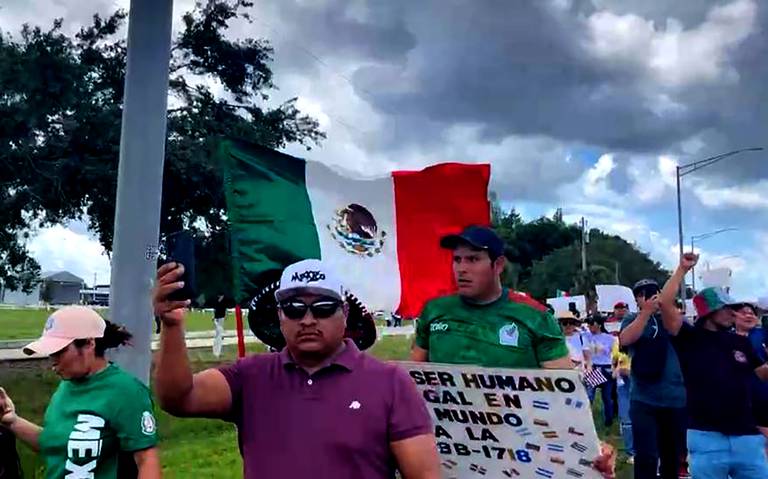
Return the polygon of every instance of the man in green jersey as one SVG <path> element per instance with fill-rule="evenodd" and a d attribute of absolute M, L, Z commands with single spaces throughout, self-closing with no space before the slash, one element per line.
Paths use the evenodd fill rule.
<path fill-rule="evenodd" d="M 418 321 L 415 341 L 410 359 L 417 362 L 435 362 L 453 364 L 468 364 L 504 368 L 525 368 L 572 369 L 572 364 L 562 331 L 547 308 L 523 294 L 512 292 L 502 286 L 501 276 L 506 264 L 503 241 L 489 228 L 470 226 L 460 234 L 446 236 L 441 241 L 441 247 L 453 250 L 453 270 L 458 290 L 457 294 L 438 298 L 426 304 Z M 600 456 L 594 460 L 593 467 L 606 478 L 614 478 L 615 452 L 610 445 L 602 443 Z"/>
<path fill-rule="evenodd" d="M 525 296 L 502 287 L 501 275 L 505 268 L 504 243 L 491 229 L 471 226 L 458 235 L 451 235 L 442 239 L 441 246 L 453 251 L 453 268 L 458 290 L 457 294 L 438 298 L 428 303 L 419 318 L 415 343 L 411 356 L 411 360 L 459 364 L 471 364 L 489 367 L 571 369 L 571 364 L 562 332 L 557 323 L 545 307 Z"/>

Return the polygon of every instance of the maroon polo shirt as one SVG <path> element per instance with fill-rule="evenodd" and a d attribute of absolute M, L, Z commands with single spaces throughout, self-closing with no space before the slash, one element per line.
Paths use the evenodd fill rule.
<path fill-rule="evenodd" d="M 280 353 L 253 355 L 221 369 L 229 384 L 233 400 L 231 419 L 237 425 L 245 479 L 331 479 L 388 479 L 393 478 L 396 464 L 390 449 L 390 443 L 433 432 L 431 420 L 424 402 L 408 374 L 394 364 L 385 363 L 359 351 L 352 341 L 347 339 L 345 348 L 335 359 L 311 376 L 294 362 L 286 348 Z"/>

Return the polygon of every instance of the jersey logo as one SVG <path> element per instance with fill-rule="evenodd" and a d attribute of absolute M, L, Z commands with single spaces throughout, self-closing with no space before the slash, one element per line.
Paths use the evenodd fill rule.
<path fill-rule="evenodd" d="M 499 330 L 499 342 L 501 345 L 514 346 L 518 346 L 519 333 L 518 328 L 516 324 L 511 324 L 503 326 Z"/>
<path fill-rule="evenodd" d="M 430 324 L 430 332 L 438 332 L 447 331 L 448 329 L 448 324 L 443 322 L 437 322 Z"/>
<path fill-rule="evenodd" d="M 738 362 L 744 364 L 748 363 L 747 362 L 747 358 L 745 354 L 741 351 L 737 350 L 733 350 L 734 355 L 734 359 Z"/>
<path fill-rule="evenodd" d="M 143 434 L 147 435 L 151 435 L 155 434 L 156 430 L 156 422 L 154 417 L 152 413 L 146 410 L 142 415 L 141 422 L 141 429 Z"/>

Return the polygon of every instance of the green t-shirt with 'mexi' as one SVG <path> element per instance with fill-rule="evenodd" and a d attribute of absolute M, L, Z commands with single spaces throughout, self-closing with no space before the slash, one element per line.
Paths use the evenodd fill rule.
<path fill-rule="evenodd" d="M 41 456 L 45 459 L 47 479 L 81 478 L 112 479 L 118 478 L 119 456 L 153 447 L 157 444 L 157 434 L 152 402 L 149 389 L 136 378 L 113 364 L 109 364 L 105 369 L 84 379 L 74 380 L 63 380 L 52 397 L 45 414 L 42 432 L 39 439 Z"/>
<path fill-rule="evenodd" d="M 499 300 L 485 305 L 471 304 L 457 295 L 442 297 L 428 302 L 419 318 L 416 334 L 416 345 L 428 351 L 428 360 L 432 362 L 454 364 L 469 364 L 487 367 L 510 368 L 541 368 L 541 363 L 566 357 L 568 352 L 561 329 L 549 312 L 517 300 L 505 290 Z"/>

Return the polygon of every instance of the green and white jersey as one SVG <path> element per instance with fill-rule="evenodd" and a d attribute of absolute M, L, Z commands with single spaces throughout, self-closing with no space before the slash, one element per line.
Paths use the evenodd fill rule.
<path fill-rule="evenodd" d="M 568 352 L 561 329 L 551 314 L 545 309 L 536 305 L 524 296 L 505 290 L 500 299 L 492 303 L 483 305 L 472 304 L 455 295 L 438 298 L 428 303 L 419 318 L 416 335 L 416 345 L 428 351 L 429 362 L 455 364 L 469 364 L 487 367 L 512 368 L 540 368 L 543 362 L 567 357 Z"/>
<path fill-rule="evenodd" d="M 40 453 L 46 463 L 46 479 L 76 479 L 81 478 L 104 479 L 114 479 L 118 477 L 119 465 L 118 459 L 121 453 L 130 453 L 154 447 L 157 443 L 157 431 L 150 391 L 143 383 L 114 364 L 110 364 L 107 368 L 82 380 L 63 380 L 52 397 L 45 414 L 40 440 Z"/>

